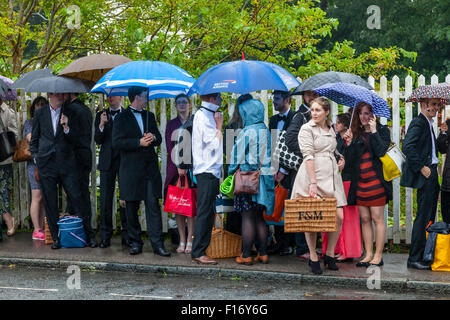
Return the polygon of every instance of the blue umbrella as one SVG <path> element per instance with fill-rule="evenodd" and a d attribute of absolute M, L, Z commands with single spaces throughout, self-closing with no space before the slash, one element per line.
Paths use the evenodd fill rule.
<path fill-rule="evenodd" d="M 332 83 L 326 84 L 318 88 L 311 90 L 322 96 L 324 96 L 339 104 L 355 108 L 359 103 L 363 102 L 372 106 L 374 115 L 390 119 L 390 112 L 388 103 L 375 93 L 361 86 L 348 83 L 339 82 L 337 83 Z"/>
<path fill-rule="evenodd" d="M 262 90 L 277 90 L 288 91 L 301 84 L 293 75 L 281 67 L 275 64 L 261 61 L 243 60 L 239 60 L 220 64 L 212 67 L 203 73 L 193 85 L 190 90 L 190 93 L 196 93 L 203 95 L 219 92 L 228 92 L 242 94 Z"/>
<path fill-rule="evenodd" d="M 188 73 L 180 67 L 165 62 L 157 61 L 132 61 L 118 66 L 112 69 L 103 76 L 96 84 L 91 91 L 91 93 L 103 93 L 109 96 L 126 96 L 130 87 L 135 86 L 147 87 L 149 91 L 149 99 L 171 98 L 181 93 L 187 94 L 195 79 Z"/>

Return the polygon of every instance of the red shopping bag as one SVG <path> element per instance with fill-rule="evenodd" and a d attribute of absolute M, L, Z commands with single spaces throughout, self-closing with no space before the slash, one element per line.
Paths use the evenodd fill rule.
<path fill-rule="evenodd" d="M 197 188 L 188 188 L 187 178 L 185 176 L 184 181 L 184 187 L 181 187 L 181 179 L 179 178 L 175 186 L 169 185 L 168 187 L 167 196 L 164 207 L 164 211 L 166 212 L 178 214 L 190 217 L 195 217 L 197 209 L 197 204 L 196 200 L 197 196 Z"/>
<path fill-rule="evenodd" d="M 355 206 L 344 206 L 343 210 L 344 212 L 344 218 L 340 235 L 337 243 L 335 249 L 335 254 L 341 254 L 343 259 L 350 258 L 359 258 L 362 253 L 361 240 L 360 223 L 358 206 L 354 205 Z M 327 248 L 328 240 L 326 233 L 322 233 L 322 252 L 325 253 Z M 346 196 L 348 196 L 350 185 L 350 181 L 343 181 Z"/>
<path fill-rule="evenodd" d="M 284 188 L 279 184 L 278 184 L 275 189 L 275 201 L 274 210 L 272 214 L 273 215 L 266 215 L 265 212 L 263 216 L 265 220 L 265 221 L 278 222 L 280 222 L 281 219 L 283 214 L 284 208 L 284 201 L 287 199 L 288 195 L 288 190 Z"/>

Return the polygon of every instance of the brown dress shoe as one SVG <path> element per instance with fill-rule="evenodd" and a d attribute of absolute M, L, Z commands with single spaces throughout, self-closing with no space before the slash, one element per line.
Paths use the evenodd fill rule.
<path fill-rule="evenodd" d="M 243 255 L 236 257 L 235 262 L 236 260 L 236 263 L 240 264 L 251 265 L 253 264 L 253 260 L 252 257 L 244 258 L 241 256 Z"/>
<path fill-rule="evenodd" d="M 210 265 L 216 265 L 217 263 L 218 262 L 214 260 L 208 256 L 205 255 L 198 258 L 194 258 L 191 260 L 198 262 L 196 263 L 200 263 Z"/>
<path fill-rule="evenodd" d="M 259 262 L 265 264 L 267 264 L 269 262 L 269 258 L 268 255 L 260 256 L 259 252 L 256 258 L 255 256 L 254 262 Z"/>

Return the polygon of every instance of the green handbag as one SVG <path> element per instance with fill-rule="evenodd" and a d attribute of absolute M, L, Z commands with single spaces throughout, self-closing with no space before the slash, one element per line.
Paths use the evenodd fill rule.
<path fill-rule="evenodd" d="M 222 183 L 220 186 L 220 192 L 222 193 L 231 199 L 234 199 L 234 175 L 229 175 Z"/>

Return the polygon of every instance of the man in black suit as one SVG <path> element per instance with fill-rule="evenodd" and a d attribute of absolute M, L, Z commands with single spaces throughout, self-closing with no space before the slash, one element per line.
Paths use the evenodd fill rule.
<path fill-rule="evenodd" d="M 273 132 L 272 130 L 278 130 L 277 138 L 281 130 L 286 130 L 289 126 L 295 112 L 291 108 L 291 98 L 289 92 L 275 90 L 273 93 L 273 102 L 275 110 L 279 112 L 278 114 L 272 116 L 269 121 L 269 129 Z M 292 245 L 294 244 L 294 234 L 284 232 L 284 226 L 280 226 L 274 225 L 275 238 L 277 242 L 276 252 L 277 250 L 280 255 L 290 255 L 293 251 Z M 291 187 L 295 178 L 295 171 L 285 168 L 280 165 L 277 172 L 274 175 L 274 179 L 276 184 L 280 183 L 286 189 L 291 190 Z M 276 139 L 272 139 L 272 150 L 275 150 Z"/>
<path fill-rule="evenodd" d="M 127 93 L 131 104 L 129 108 L 118 114 L 113 127 L 112 140 L 113 148 L 120 152 L 119 186 L 122 198 L 126 201 L 126 212 L 128 236 L 131 243 L 130 254 L 134 255 L 142 252 L 143 242 L 140 235 L 141 231 L 138 215 L 140 203 L 144 199 L 147 225 L 150 241 L 154 253 L 163 256 L 170 256 L 169 252 L 165 249 L 162 234 L 162 221 L 159 200 L 162 196 L 162 180 L 158 165 L 158 157 L 154 149 L 161 144 L 162 138 L 157 126 L 156 120 L 153 113 L 143 109 L 147 105 L 148 97 L 148 90 L 143 87 L 131 87 Z"/>
<path fill-rule="evenodd" d="M 303 99 L 303 103 L 302 104 L 297 111 L 298 112 L 302 114 L 305 118 L 308 123 L 311 119 L 310 105 L 312 100 L 320 96 L 317 93 L 313 91 L 308 90 L 303 92 L 302 93 Z"/>
<path fill-rule="evenodd" d="M 49 105 L 38 109 L 35 113 L 33 118 L 32 137 L 30 143 L 30 151 L 39 171 L 39 177 L 44 199 L 47 221 L 53 241 L 52 249 L 57 249 L 61 248 L 57 224 L 59 217 L 57 185 L 61 183 L 66 192 L 68 199 L 71 203 L 80 203 L 81 199 L 77 181 L 77 165 L 75 155 L 75 148 L 78 141 L 75 126 L 70 131 L 70 125 L 72 125 L 66 114 L 73 114 L 73 110 L 68 106 L 62 108 L 63 100 L 63 95 L 59 93 L 48 93 Z M 74 206 L 75 215 L 82 217 L 82 212 L 80 206 Z"/>
<path fill-rule="evenodd" d="M 420 102 L 421 109 L 421 113 L 411 121 L 403 143 L 403 151 L 406 157 L 400 184 L 405 187 L 417 188 L 417 211 L 413 226 L 410 251 L 407 264 L 408 268 L 413 268 L 423 270 L 430 269 L 430 265 L 423 262 L 423 256 L 426 240 L 426 235 L 425 230 L 430 221 L 434 222 L 435 218 L 440 187 L 439 187 L 437 167 L 439 162 L 436 138 L 432 127 L 433 119 L 439 110 L 440 104 L 440 99 L 425 99 Z"/>
<path fill-rule="evenodd" d="M 77 181 L 81 196 L 81 202 L 77 204 L 68 201 L 68 205 L 67 212 L 74 214 L 74 207 L 77 205 L 81 207 L 84 228 L 86 233 L 89 246 L 93 248 L 99 246 L 95 240 L 95 234 L 91 224 L 92 214 L 89 186 L 90 173 L 92 169 L 92 151 L 91 147 L 92 139 L 92 128 L 93 118 L 91 110 L 79 99 L 77 93 L 66 93 L 64 96 L 64 107 L 72 111 L 68 115 L 69 119 L 72 123 L 72 130 L 76 131 L 78 141 L 75 147 L 75 155 L 77 166 Z"/>
<path fill-rule="evenodd" d="M 100 172 L 100 235 L 101 237 L 100 248 L 106 248 L 110 246 L 110 240 L 113 234 L 112 213 L 116 177 L 118 177 L 120 162 L 120 152 L 112 147 L 112 133 L 114 122 L 120 112 L 122 112 L 121 103 L 122 98 L 119 96 L 110 96 L 106 98 L 111 108 L 97 112 L 95 120 L 95 130 L 94 139 L 97 144 L 101 145 L 99 156 L 98 168 Z M 125 207 L 119 206 L 122 234 L 122 244 L 129 244 L 126 221 Z"/>

